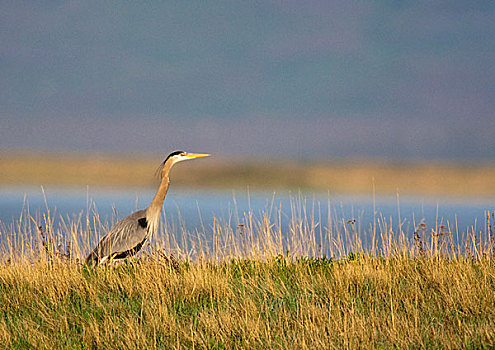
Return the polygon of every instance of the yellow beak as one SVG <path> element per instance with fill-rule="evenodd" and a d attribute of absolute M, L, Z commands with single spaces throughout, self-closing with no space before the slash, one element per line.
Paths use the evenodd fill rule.
<path fill-rule="evenodd" d="M 194 158 L 207 157 L 211 155 L 209 154 L 205 154 L 191 153 L 187 153 L 186 156 L 188 158 Z"/>

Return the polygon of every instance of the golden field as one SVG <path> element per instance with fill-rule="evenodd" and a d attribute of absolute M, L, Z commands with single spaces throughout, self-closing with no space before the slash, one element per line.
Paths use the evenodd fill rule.
<path fill-rule="evenodd" d="M 307 260 L 287 261 L 283 257 L 267 261 L 234 260 L 221 264 L 192 263 L 180 262 L 174 267 L 160 261 L 127 263 L 121 266 L 91 269 L 73 264 L 58 264 L 54 266 L 42 263 L 0 267 L 0 347 L 12 349 L 239 349 L 386 349 L 390 348 L 481 349 L 495 347 L 495 267 L 493 262 L 484 258 L 480 260 L 410 259 L 403 257 L 384 259 L 365 257 L 334 262 L 330 260 Z"/>
<path fill-rule="evenodd" d="M 340 349 L 490 349 L 495 346 L 495 253 L 493 220 L 482 240 L 468 231 L 454 241 L 455 233 L 444 227 L 437 231 L 418 227 L 413 239 L 387 225 L 387 220 L 378 223 L 372 246 L 363 246 L 359 232 L 328 227 L 320 231 L 311 218 L 299 215 L 296 207 L 289 230 L 283 233 L 274 215 L 255 216 L 247 212 L 242 229 L 216 222 L 199 233 L 181 232 L 190 238 L 189 245 L 174 240 L 170 228 L 162 222 L 160 231 L 146 251 L 122 264 L 88 267 L 80 263 L 93 244 L 89 237 L 102 232 L 95 217 L 72 219 L 59 228 L 51 226 L 51 213 L 46 213 L 44 220 L 25 218 L 9 228 L 3 227 L 0 266 L 0 348 L 17 349 Z M 330 257 L 320 253 L 316 237 L 321 237 L 332 253 Z"/>

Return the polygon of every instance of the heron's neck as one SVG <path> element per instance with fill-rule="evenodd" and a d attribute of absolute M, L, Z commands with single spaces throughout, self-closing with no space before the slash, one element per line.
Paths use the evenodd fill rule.
<path fill-rule="evenodd" d="M 157 191 L 153 199 L 147 209 L 147 217 L 148 221 L 153 220 L 157 222 L 159 218 L 164 201 L 166 194 L 168 190 L 170 180 L 168 174 L 170 170 L 171 165 L 166 164 L 162 172 L 162 179 L 159 186 Z"/>

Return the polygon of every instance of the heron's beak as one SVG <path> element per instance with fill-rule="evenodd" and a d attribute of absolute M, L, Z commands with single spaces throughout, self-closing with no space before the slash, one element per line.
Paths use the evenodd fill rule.
<path fill-rule="evenodd" d="M 189 159 L 204 157 L 207 157 L 211 155 L 209 154 L 203 154 L 191 153 L 187 153 L 186 156 Z"/>

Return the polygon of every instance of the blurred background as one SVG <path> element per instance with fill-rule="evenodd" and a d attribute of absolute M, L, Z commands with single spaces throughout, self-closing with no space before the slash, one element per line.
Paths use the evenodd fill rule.
<path fill-rule="evenodd" d="M 174 179 L 178 186 L 207 185 L 227 188 L 263 188 L 269 192 L 281 188 L 370 195 L 374 190 L 394 197 L 398 192 L 414 196 L 467 196 L 476 201 L 483 197 L 482 209 L 495 197 L 495 2 L 485 1 L 386 1 L 360 2 L 338 1 L 201 1 L 111 2 L 55 1 L 50 2 L 4 1 L 0 2 L 0 75 L 0 189 L 19 203 L 28 186 L 67 186 L 86 190 L 86 186 L 154 187 L 153 172 L 160 161 L 174 149 L 212 153 L 215 157 L 178 167 Z"/>
<path fill-rule="evenodd" d="M 495 35 L 495 3 L 488 1 L 384 1 L 367 2 L 329 1 L 279 1 L 221 2 L 217 1 L 114 2 L 58 1 L 51 2 L 3 1 L 0 5 L 1 46 L 0 145 L 3 150 L 151 153 L 162 155 L 173 149 L 210 152 L 218 156 L 282 157 L 286 159 L 364 158 L 479 161 L 495 159 Z"/>

